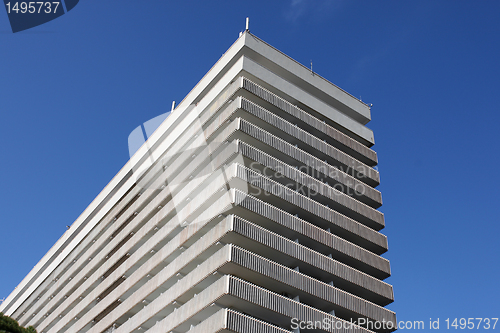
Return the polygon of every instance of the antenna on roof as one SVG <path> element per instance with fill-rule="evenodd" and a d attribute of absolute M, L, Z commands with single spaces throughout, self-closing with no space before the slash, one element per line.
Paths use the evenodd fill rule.
<path fill-rule="evenodd" d="M 246 27 L 245 31 L 249 31 L 249 17 L 247 17 L 246 20 Z"/>
<path fill-rule="evenodd" d="M 172 112 L 175 108 L 175 101 L 173 101 L 172 104 L 171 110 Z"/>
<path fill-rule="evenodd" d="M 313 65 L 312 60 L 311 58 L 310 65 L 311 74 L 313 74 Z"/>

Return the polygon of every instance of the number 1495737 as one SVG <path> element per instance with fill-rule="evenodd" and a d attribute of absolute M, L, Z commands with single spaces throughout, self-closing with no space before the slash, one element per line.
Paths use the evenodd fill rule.
<path fill-rule="evenodd" d="M 44 13 L 48 14 L 52 13 L 56 13 L 58 9 L 61 10 L 63 8 L 59 9 L 60 2 L 7 2 L 6 5 L 7 11 L 10 15 L 10 13 L 19 13 L 24 14 L 26 13 L 30 14 L 39 13 L 37 14 Z"/>

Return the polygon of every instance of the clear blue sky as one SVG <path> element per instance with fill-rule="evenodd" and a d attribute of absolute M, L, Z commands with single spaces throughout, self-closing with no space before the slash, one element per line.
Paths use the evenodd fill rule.
<path fill-rule="evenodd" d="M 180 101 L 237 38 L 249 15 L 252 33 L 307 66 L 312 58 L 314 71 L 373 106 L 370 128 L 374 130 L 384 204 L 381 209 L 385 214 L 390 251 L 383 255 L 391 261 L 393 276 L 385 281 L 394 285 L 395 302 L 388 307 L 397 312 L 398 320 L 425 320 L 450 317 L 500 317 L 500 217 L 500 160 L 498 144 L 500 121 L 500 1 L 355 1 L 297 0 L 275 1 L 195 1 L 127 0 L 113 1 L 83 0 L 71 12 L 50 23 L 12 35 L 5 10 L 0 9 L 0 178 L 0 299 L 6 297 L 128 160 L 127 136 L 136 126 L 169 110 L 172 100 Z"/>

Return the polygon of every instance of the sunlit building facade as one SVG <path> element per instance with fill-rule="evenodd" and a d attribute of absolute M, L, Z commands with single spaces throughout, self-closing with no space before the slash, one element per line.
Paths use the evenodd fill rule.
<path fill-rule="evenodd" d="M 32 325 L 40 332 L 191 332 L 295 332 L 306 331 L 335 332 L 394 331 L 395 313 L 385 308 L 393 299 L 393 287 L 382 280 L 390 276 L 390 262 L 381 256 L 387 249 L 387 238 L 379 231 L 384 228 L 384 215 L 377 209 L 382 205 L 381 193 L 375 189 L 379 182 L 376 153 L 370 148 L 374 143 L 373 133 L 366 125 L 371 119 L 369 106 L 246 31 L 236 41 L 153 133 L 144 125 L 147 139 L 139 148 L 128 162 L 2 304 L 0 310 L 26 326 Z M 349 324 L 371 322 L 372 326 Z"/>

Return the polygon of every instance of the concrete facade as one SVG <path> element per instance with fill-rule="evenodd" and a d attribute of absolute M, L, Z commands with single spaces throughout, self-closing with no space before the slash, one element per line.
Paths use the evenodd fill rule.
<path fill-rule="evenodd" d="M 396 322 L 395 313 L 383 307 L 394 300 L 392 286 L 382 281 L 391 275 L 389 261 L 380 256 L 387 250 L 387 238 L 379 231 L 385 227 L 384 216 L 378 209 L 382 203 L 381 193 L 374 188 L 379 184 L 376 153 L 370 148 L 374 143 L 373 132 L 365 126 L 371 120 L 370 107 L 246 31 L 238 39 L 166 119 L 3 303 L 0 310 L 25 326 L 34 325 L 40 333 L 65 332 L 300 332 L 293 323 L 328 323 L 314 327 L 316 332 L 391 332 Z M 362 319 L 385 324 L 380 328 L 366 328 L 348 323 Z"/>

